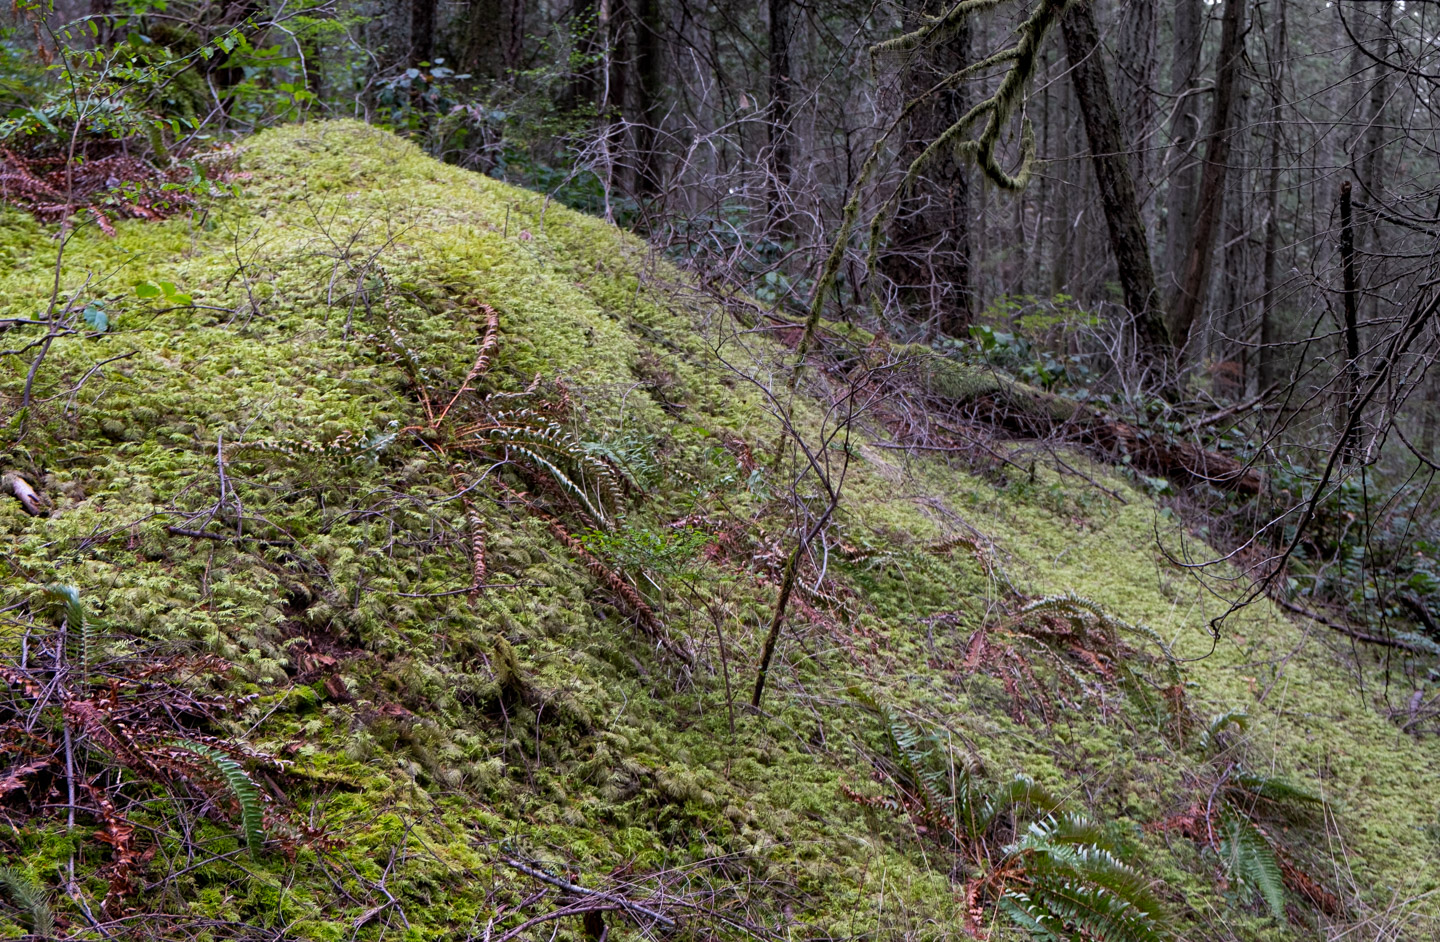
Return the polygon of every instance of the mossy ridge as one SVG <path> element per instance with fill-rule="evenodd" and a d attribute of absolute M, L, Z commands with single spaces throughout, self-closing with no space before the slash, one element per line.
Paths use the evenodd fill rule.
<path fill-rule="evenodd" d="M 836 564 L 856 594 L 828 627 L 794 618 L 769 720 L 742 716 L 732 742 L 718 676 L 708 671 L 683 686 L 587 588 L 588 580 L 532 517 L 483 501 L 494 569 L 537 587 L 488 593 L 473 608 L 464 598 L 404 599 L 465 586 L 468 571 L 456 508 L 385 503 L 376 517 L 346 511 L 359 495 L 449 495 L 447 471 L 413 450 L 380 462 L 236 458 L 247 511 L 283 523 L 324 577 L 303 576 L 279 549 L 200 544 L 142 520 L 175 504 L 195 512 L 213 503 L 216 439 L 327 439 L 414 418 L 398 375 L 325 300 L 337 260 L 321 221 L 341 242 L 363 227 L 351 250 L 357 261 L 394 239 L 378 261 L 399 290 L 403 321 L 437 369 L 463 369 L 474 335 L 450 309 L 458 285 L 502 311 L 501 388 L 518 389 L 536 372 L 572 380 L 588 426 L 601 435 L 655 435 L 665 461 L 696 476 L 723 434 L 770 442 L 769 418 L 710 362 L 686 315 L 641 276 L 643 245 L 525 192 L 434 163 L 392 137 L 353 123 L 295 127 L 257 137 L 240 161 L 254 175 L 237 204 L 217 207 L 212 223 L 123 224 L 117 240 L 76 236 L 67 285 L 88 265 L 120 282 L 165 277 L 216 307 L 241 307 L 246 288 L 229 280 L 242 253 L 261 312 L 176 311 L 147 322 L 132 301 L 105 338 L 57 345 L 41 379 L 53 390 L 103 357 L 135 346 L 137 354 L 107 371 L 102 395 L 28 438 L 26 458 L 51 470 L 46 486 L 60 512 L 39 521 L 0 501 L 0 528 L 15 541 L 13 573 L 75 581 L 115 625 L 161 641 L 193 639 L 237 661 L 243 683 L 262 696 L 244 727 L 270 713 L 253 735 L 262 749 L 293 752 L 308 777 L 292 789 L 346 839 L 344 886 L 362 901 L 396 846 L 419 848 L 390 881 L 416 939 L 467 931 L 502 902 L 519 902 L 524 883 L 495 864 L 491 841 L 597 878 L 622 863 L 640 873 L 702 861 L 713 874 L 746 872 L 791 884 L 797 933 L 951 936 L 963 917 L 948 881 L 929 867 L 922 848 L 844 799 L 839 786 L 864 784 L 860 722 L 844 691 L 852 683 L 882 685 L 895 703 L 954 729 L 996 773 L 1026 771 L 1057 792 L 1081 794 L 1104 816 L 1144 823 L 1164 814 L 1183 788 L 1184 759 L 1125 723 L 1070 716 L 1049 731 L 1027 728 L 996 710 L 983 678 L 962 678 L 942 666 L 979 611 L 928 635 L 915 621 L 994 591 L 972 559 L 903 553 L 947 536 L 958 517 L 993 539 L 1013 577 L 1037 592 L 1079 591 L 1127 618 L 1168 629 L 1184 653 L 1196 654 L 1206 607 L 1151 550 L 1152 507 L 1118 481 L 1130 504 L 1091 508 L 1082 528 L 1030 492 L 1007 491 L 929 460 L 882 468 L 877 457 L 856 467 L 840 523 L 845 531 L 898 551 L 887 565 Z M 1401 739 L 1357 699 L 1336 661 L 1311 638 L 1266 704 L 1255 705 L 1249 664 L 1300 645 L 1290 623 L 1257 609 L 1237 629 L 1258 651 L 1232 639 L 1190 670 L 1197 711 L 1243 706 L 1257 717 L 1250 738 L 1333 795 L 1361 885 L 1427 888 L 1436 879 L 1433 854 L 1413 823 L 1433 819 L 1434 759 L 1428 746 Z M 193 914 L 291 926 L 301 938 L 341 938 L 369 904 L 340 902 L 305 853 L 292 865 L 269 859 L 239 897 L 224 890 L 238 874 L 221 864 L 195 872 L 174 889 Z M 774 590 L 716 562 L 705 575 L 731 584 L 729 642 L 739 670 Z M 291 686 L 300 643 L 334 644 L 354 702 L 328 701 L 319 684 Z M 1192 849 L 1145 840 L 1155 866 L 1200 909 L 1214 891 Z M 537 698 L 497 716 L 498 680 L 488 667 L 501 637 L 514 649 Z M 659 357 L 688 409 L 679 420 L 636 383 L 643 354 Z M 31 313 L 48 288 L 44 264 L 0 275 L 11 309 Z M 52 831 L 27 836 L 16 850 L 34 873 L 50 873 L 72 844 Z M 659 521 L 686 496 L 672 484 L 640 516 Z M 441 552 L 421 552 L 391 535 L 441 531 Z M 8 574 L 0 588 L 8 604 L 30 591 L 27 579 Z M 361 937 L 402 927 L 393 914 L 362 927 Z M 1044 487 L 1078 493 L 1040 470 Z M 44 251 L 36 230 L 22 252 Z M 15 391 L 9 363 L 0 390 Z"/>

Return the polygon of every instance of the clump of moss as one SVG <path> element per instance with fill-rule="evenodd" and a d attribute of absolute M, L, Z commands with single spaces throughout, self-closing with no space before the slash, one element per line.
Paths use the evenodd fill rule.
<path fill-rule="evenodd" d="M 740 460 L 773 444 L 779 427 L 758 396 L 714 355 L 722 314 L 693 300 L 640 241 L 529 193 L 434 162 L 397 138 L 353 122 L 290 126 L 255 138 L 239 156 L 244 193 L 199 217 L 75 234 L 61 269 L 63 290 L 108 301 L 112 330 L 58 339 L 41 365 L 23 437 L 12 423 L 2 471 L 23 466 L 55 505 L 41 518 L 0 497 L 0 608 L 21 617 L 0 625 L 0 651 L 13 660 L 24 638 L 23 604 L 38 583 L 75 583 L 117 638 L 220 655 L 232 663 L 226 689 L 253 696 L 221 732 L 293 763 L 273 784 L 295 820 L 312 821 L 327 839 L 288 857 L 273 847 L 252 864 L 216 859 L 159 884 L 191 838 L 153 821 L 152 889 L 135 905 L 174 914 L 170 927 L 247 923 L 306 939 L 455 937 L 518 925 L 537 884 L 506 859 L 577 875 L 581 885 L 710 886 L 683 932 L 696 938 L 736 918 L 797 937 L 954 937 L 968 918 L 961 893 L 921 840 L 845 796 L 870 786 L 876 753 L 851 686 L 881 691 L 999 779 L 1019 773 L 1131 832 L 1145 872 L 1163 880 L 1180 926 L 1240 938 L 1305 936 L 1216 895 L 1213 862 L 1145 827 L 1186 807 L 1203 764 L 1154 713 L 1119 697 L 1044 719 L 1011 716 L 997 680 L 965 668 L 965 644 L 1015 594 L 1080 593 L 1126 621 L 1152 624 L 1184 659 L 1184 702 L 1195 715 L 1245 708 L 1251 763 L 1273 763 L 1327 798 L 1341 859 L 1312 861 L 1360 919 L 1379 912 L 1396 892 L 1416 926 L 1435 916 L 1429 892 L 1440 878 L 1430 830 L 1440 778 L 1434 744 L 1401 737 L 1358 694 L 1347 670 L 1371 671 L 1262 606 L 1244 613 L 1212 654 L 1204 624 L 1216 605 L 1154 550 L 1155 507 L 1122 481 L 1105 479 L 1125 504 L 1045 469 L 1008 488 L 931 457 L 899 458 L 859 437 L 834 531 L 842 542 L 820 547 L 780 646 L 764 715 L 746 712 L 742 699 L 777 592 L 779 558 L 793 537 L 778 475 Z M 682 566 L 608 563 L 695 653 L 690 664 L 657 647 L 622 598 L 552 527 L 585 532 L 584 509 L 519 472 L 503 453 L 460 469 L 472 511 L 457 496 L 457 472 L 428 435 L 417 375 L 454 388 L 475 360 L 477 337 L 468 298 L 499 312 L 499 347 L 478 391 L 497 407 L 535 387 L 584 447 L 626 469 L 619 533 L 702 532 L 705 542 Z M 4 852 L 53 891 L 60 862 L 93 875 L 108 863 L 106 848 L 42 815 L 0 839 Z M 26 222 L 0 240 L 0 314 L 31 314 L 48 300 L 55 242 Z M 172 281 L 198 304 L 170 311 L 134 295 L 137 280 Z M 16 409 L 29 361 L 0 359 L 0 415 Z M 819 428 L 827 379 L 817 375 L 794 415 L 804 433 Z M 984 535 L 987 558 L 931 548 L 974 531 Z M 402 368 L 374 336 L 392 324 L 417 368 Z M 472 592 L 477 521 L 493 585 Z M 81 925 L 72 897 L 51 893 L 58 921 Z M 746 349 L 767 365 L 784 359 L 779 346 Z M 557 923 L 567 938 L 584 931 L 575 919 Z"/>

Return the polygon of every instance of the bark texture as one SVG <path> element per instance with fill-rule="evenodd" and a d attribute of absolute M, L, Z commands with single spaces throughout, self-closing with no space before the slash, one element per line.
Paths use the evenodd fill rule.
<path fill-rule="evenodd" d="M 1074 0 L 1062 18 L 1062 28 L 1074 86 L 1081 109 L 1107 225 L 1112 252 L 1115 257 L 1125 305 L 1134 316 L 1143 345 L 1153 352 L 1164 353 L 1171 345 L 1161 309 L 1143 221 L 1122 136 L 1119 117 L 1101 57 L 1098 33 L 1090 0 Z"/>

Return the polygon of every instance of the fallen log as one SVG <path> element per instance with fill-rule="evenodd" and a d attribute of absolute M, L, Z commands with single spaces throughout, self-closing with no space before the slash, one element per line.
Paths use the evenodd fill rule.
<path fill-rule="evenodd" d="M 1165 477 L 1187 485 L 1203 483 L 1245 495 L 1259 494 L 1266 481 L 1261 470 L 1194 442 L 1156 434 L 1111 417 L 1082 402 L 1039 389 L 992 369 L 966 365 L 936 355 L 925 347 L 911 347 L 920 359 L 921 385 L 927 395 L 943 403 L 966 410 L 972 418 L 1019 435 L 1041 438 L 1059 434 L 1118 459 L 1128 456 L 1133 467 L 1147 473 Z"/>
<path fill-rule="evenodd" d="M 0 477 L 0 493 L 10 493 L 18 500 L 25 511 L 32 516 L 38 516 L 45 510 L 45 501 L 27 481 L 15 472 L 9 472 Z"/>

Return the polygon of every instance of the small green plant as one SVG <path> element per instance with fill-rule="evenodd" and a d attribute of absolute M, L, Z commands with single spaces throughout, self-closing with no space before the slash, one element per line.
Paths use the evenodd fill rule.
<path fill-rule="evenodd" d="M 905 814 L 925 836 L 937 841 L 971 867 L 963 885 L 970 931 L 981 934 L 987 909 L 993 908 L 1033 938 L 1053 942 L 1158 942 L 1166 938 L 1163 909 L 1152 891 L 1152 881 L 1133 868 L 1125 848 L 1112 831 L 1079 813 L 1063 811 L 1062 802 L 1025 775 L 994 784 L 983 783 L 938 733 L 916 727 L 862 691 L 852 691 L 859 701 L 880 716 L 887 749 L 876 771 L 891 785 L 893 797 L 867 797 L 848 791 L 852 800 Z"/>
<path fill-rule="evenodd" d="M 23 915 L 32 938 L 39 940 L 49 940 L 53 938 L 53 915 L 43 889 L 20 870 L 9 866 L 0 866 L 0 889 Z"/>
<path fill-rule="evenodd" d="M 1324 798 L 1282 776 L 1257 773 L 1246 766 L 1240 754 L 1244 740 L 1231 741 L 1232 732 L 1243 732 L 1248 726 L 1249 716 L 1238 710 L 1216 715 L 1196 739 L 1197 748 L 1213 769 L 1214 779 L 1204 783 L 1205 801 L 1196 800 L 1183 812 L 1153 826 L 1155 830 L 1181 832 L 1216 857 L 1226 883 L 1237 890 L 1237 899 L 1259 899 L 1272 917 L 1278 921 L 1286 920 L 1287 889 L 1325 914 L 1336 915 L 1342 911 L 1340 900 L 1292 860 L 1292 856 L 1275 837 L 1270 822 L 1282 822 L 1287 830 L 1315 812 L 1325 810 Z"/>
<path fill-rule="evenodd" d="M 1151 882 L 1122 859 L 1123 850 L 1106 829 L 1080 815 L 1068 814 L 1048 817 L 1029 825 L 1018 841 L 1006 848 L 1006 857 L 978 885 L 1000 887 L 996 905 L 1015 925 L 1036 939 L 1113 942 L 1159 942 L 1169 936 L 1164 927 L 1164 911 L 1151 889 Z"/>
<path fill-rule="evenodd" d="M 167 281 L 154 282 L 150 281 L 142 281 L 135 284 L 134 289 L 136 296 L 143 300 L 157 299 L 170 306 L 183 307 L 193 304 L 193 299 L 191 295 L 179 290 L 174 283 Z"/>
<path fill-rule="evenodd" d="M 187 741 L 175 742 L 176 748 L 189 752 L 207 761 L 227 784 L 239 810 L 241 830 L 246 845 L 252 856 L 258 854 L 264 839 L 263 812 L 263 800 L 257 787 L 244 770 L 231 756 L 213 746 Z"/>

